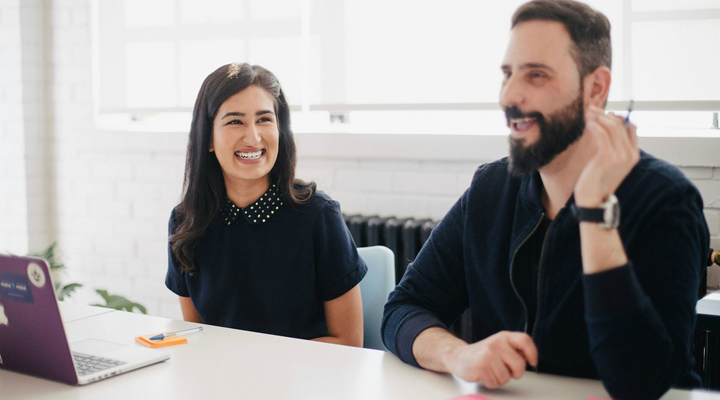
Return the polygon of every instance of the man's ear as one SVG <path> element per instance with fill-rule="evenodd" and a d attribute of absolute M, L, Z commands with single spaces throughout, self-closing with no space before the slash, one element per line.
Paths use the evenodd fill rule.
<path fill-rule="evenodd" d="M 594 71 L 586 76 L 583 81 L 585 90 L 584 97 L 584 101 L 585 105 L 592 105 L 603 108 L 607 100 L 609 92 L 611 80 L 611 73 L 610 69 L 604 66 L 600 66 Z"/>

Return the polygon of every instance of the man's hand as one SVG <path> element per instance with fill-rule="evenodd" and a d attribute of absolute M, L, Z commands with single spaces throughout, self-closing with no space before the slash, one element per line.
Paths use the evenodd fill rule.
<path fill-rule="evenodd" d="M 526 368 L 526 363 L 536 367 L 538 358 L 538 351 L 530 336 L 522 332 L 514 332 L 502 331 L 474 344 L 465 344 L 450 347 L 443 355 L 443 361 L 448 371 L 467 381 L 472 382 L 482 381 L 486 387 L 493 389 L 506 384 L 511 378 L 518 379 L 522 376 Z"/>
<path fill-rule="evenodd" d="M 575 202 L 579 207 L 593 208 L 598 207 L 609 195 L 613 194 L 638 161 L 640 156 L 637 144 L 636 126 L 632 125 L 625 126 L 624 119 L 611 113 L 605 114 L 601 108 L 590 106 L 586 111 L 586 132 L 594 136 L 597 148 L 597 152 L 583 170 L 574 188 Z"/>

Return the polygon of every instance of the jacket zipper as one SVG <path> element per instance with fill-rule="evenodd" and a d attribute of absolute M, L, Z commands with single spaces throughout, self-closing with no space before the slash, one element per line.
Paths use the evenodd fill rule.
<path fill-rule="evenodd" d="M 516 295 L 520 301 L 523 306 L 526 316 L 526 320 L 524 330 L 527 334 L 528 325 L 527 327 L 528 311 L 527 306 L 520 295 L 517 289 L 513 280 L 513 274 L 514 262 L 517 254 L 519 250 L 537 230 L 541 224 L 545 215 L 544 211 L 533 229 L 528 236 L 525 237 L 525 238 L 516 249 L 513 254 L 511 261 L 510 270 L 510 279 L 511 285 Z M 542 256 L 542 250 L 541 252 L 541 258 Z M 537 315 L 536 320 L 537 322 Z"/>
<path fill-rule="evenodd" d="M 555 220 L 552 220 L 549 225 L 546 231 L 545 236 L 543 239 L 538 267 L 537 292 L 537 305 L 535 319 L 532 330 L 531 337 L 534 343 L 537 343 L 536 338 L 536 328 L 538 323 L 540 319 L 541 297 L 541 284 L 543 280 L 542 271 L 543 260 L 546 243 L 548 234 L 552 227 Z M 532 368 L 537 371 L 538 368 Z"/>

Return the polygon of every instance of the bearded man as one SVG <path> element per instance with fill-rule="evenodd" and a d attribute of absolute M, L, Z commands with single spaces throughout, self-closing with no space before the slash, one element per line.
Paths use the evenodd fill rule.
<path fill-rule="evenodd" d="M 533 1 L 518 8 L 512 19 L 511 36 L 502 66 L 503 78 L 500 99 L 510 130 L 510 157 L 478 167 L 471 185 L 436 228 L 387 301 L 381 331 L 386 347 L 407 363 L 435 371 L 452 373 L 468 381 L 481 381 L 490 389 L 520 378 L 527 368 L 546 373 L 600 379 L 615 399 L 658 398 L 671 387 L 698 387 L 702 382 L 693 371 L 692 342 L 698 287 L 710 244 L 701 195 L 678 169 L 638 149 L 635 127 L 621 117 L 603 112 L 611 82 L 610 24 L 605 16 L 580 3 L 562 0 Z M 473 339 L 470 345 L 446 331 L 468 306 L 471 310 Z"/>

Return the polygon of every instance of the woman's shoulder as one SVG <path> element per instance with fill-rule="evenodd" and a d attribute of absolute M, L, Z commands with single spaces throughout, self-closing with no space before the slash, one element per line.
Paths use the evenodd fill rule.
<path fill-rule="evenodd" d="M 182 216 L 181 205 L 179 204 L 172 208 L 169 219 L 168 223 L 168 227 L 170 234 L 173 234 L 176 228 L 182 221 Z"/>
<path fill-rule="evenodd" d="M 317 202 L 320 204 L 324 204 L 328 202 L 337 202 L 334 200 L 322 190 L 317 190 L 311 202 Z"/>
<path fill-rule="evenodd" d="M 335 209 L 339 210 L 339 203 L 333 199 L 323 191 L 317 190 L 311 200 L 303 204 L 299 204 L 297 207 L 298 211 L 305 213 L 320 213 L 327 209 Z"/>

